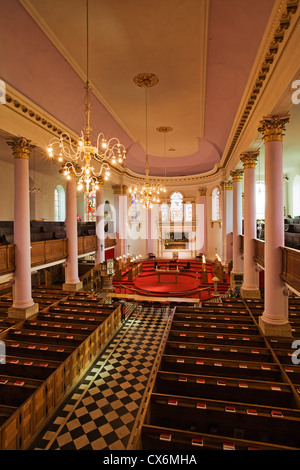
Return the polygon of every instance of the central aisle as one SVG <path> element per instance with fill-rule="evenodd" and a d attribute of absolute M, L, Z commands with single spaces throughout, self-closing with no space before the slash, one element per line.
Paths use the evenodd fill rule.
<path fill-rule="evenodd" d="M 74 387 L 55 414 L 31 446 L 30 450 L 121 450 L 130 449 L 135 435 L 153 377 L 166 337 L 171 318 L 168 309 L 162 310 L 152 308 L 140 310 L 132 304 L 126 303 L 126 321 L 102 353 L 98 356 L 82 379 Z"/>

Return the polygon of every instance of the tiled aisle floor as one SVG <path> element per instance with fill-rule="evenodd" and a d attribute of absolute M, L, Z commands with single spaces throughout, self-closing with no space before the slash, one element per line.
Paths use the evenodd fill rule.
<path fill-rule="evenodd" d="M 161 314 L 160 309 L 150 309 L 141 311 L 134 310 L 104 351 L 93 363 L 88 371 L 66 398 L 63 403 L 30 448 L 36 450 L 120 450 L 131 449 L 133 439 L 139 418 L 141 407 L 147 396 L 147 388 L 158 357 L 157 353 L 162 346 L 162 339 L 165 334 L 169 319 L 168 310 Z M 131 305 L 127 304 L 126 311 L 130 311 Z"/>

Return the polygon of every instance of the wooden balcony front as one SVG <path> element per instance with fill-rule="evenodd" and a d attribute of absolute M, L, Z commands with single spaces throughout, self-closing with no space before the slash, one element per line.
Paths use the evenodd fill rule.
<path fill-rule="evenodd" d="M 31 266 L 35 267 L 66 259 L 67 257 L 68 253 L 67 246 L 69 241 L 65 238 L 63 239 L 50 240 L 34 242 L 31 243 Z M 9 274 L 15 270 L 15 245 L 0 245 L 0 275 Z M 88 236 L 84 236 L 78 237 L 78 255 L 81 255 L 95 251 L 97 246 L 97 240 L 95 235 L 90 235 Z"/>

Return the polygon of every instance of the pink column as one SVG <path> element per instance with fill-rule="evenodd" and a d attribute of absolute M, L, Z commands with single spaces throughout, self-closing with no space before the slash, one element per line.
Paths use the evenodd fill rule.
<path fill-rule="evenodd" d="M 95 255 L 95 265 L 105 262 L 105 245 L 104 222 L 104 194 L 103 183 L 101 186 L 99 183 L 99 188 L 96 192 L 96 229 L 97 245 L 97 249 Z"/>
<path fill-rule="evenodd" d="M 32 298 L 31 283 L 31 261 L 30 238 L 30 218 L 29 195 L 29 174 L 30 142 L 22 138 L 7 143 L 12 147 L 14 159 L 14 232 L 15 256 L 15 271 L 13 291 L 13 306 L 9 310 L 8 315 L 12 317 L 23 318 L 27 318 L 38 312 L 38 304 L 34 303 Z"/>
<path fill-rule="evenodd" d="M 266 199 L 265 216 L 265 252 L 264 256 L 265 274 L 264 303 L 264 310 L 263 314 L 259 319 L 259 324 L 265 335 L 291 336 L 291 328 L 288 322 L 288 298 L 285 294 L 285 285 L 281 278 L 282 264 L 282 253 L 281 249 L 284 245 L 284 217 L 283 182 L 283 132 L 285 128 L 285 124 L 289 121 L 289 116 L 270 116 L 260 122 L 259 131 L 263 134 L 265 147 L 265 195 Z"/>
<path fill-rule="evenodd" d="M 65 270 L 65 282 L 62 289 L 67 290 L 76 291 L 82 289 L 82 283 L 78 276 L 78 245 L 77 222 L 77 210 L 76 187 L 76 182 L 74 178 L 67 180 L 66 203 L 66 233 L 68 241 L 67 249 L 68 253 Z"/>
<path fill-rule="evenodd" d="M 233 181 L 233 268 L 231 272 L 231 283 L 232 287 L 242 284 L 243 274 L 243 263 L 241 249 L 241 239 L 240 235 L 242 235 L 242 180 L 243 170 L 233 170 L 231 174 Z"/>
<path fill-rule="evenodd" d="M 247 152 L 241 155 L 241 159 L 244 169 L 244 278 L 241 293 L 242 297 L 251 299 L 252 298 L 260 298 L 260 292 L 258 284 L 259 283 L 257 267 L 254 258 L 254 240 L 256 237 L 256 203 L 255 180 L 255 168 L 259 152 Z"/>

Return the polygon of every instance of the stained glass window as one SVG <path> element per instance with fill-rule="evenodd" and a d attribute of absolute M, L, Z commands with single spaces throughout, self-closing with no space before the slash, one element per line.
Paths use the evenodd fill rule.
<path fill-rule="evenodd" d="M 174 192 L 171 196 L 170 200 L 171 200 L 170 210 L 171 220 L 171 221 L 175 222 L 179 222 L 183 220 L 183 198 L 182 194 L 178 192 Z"/>
<path fill-rule="evenodd" d="M 220 192 L 219 188 L 215 187 L 212 193 L 212 220 L 219 220 L 220 218 Z"/>
<path fill-rule="evenodd" d="M 91 190 L 88 195 L 87 202 L 88 208 L 87 206 L 88 216 L 88 221 L 95 221 L 96 219 L 96 192 L 95 190 Z"/>

